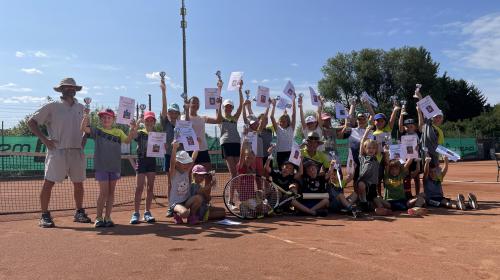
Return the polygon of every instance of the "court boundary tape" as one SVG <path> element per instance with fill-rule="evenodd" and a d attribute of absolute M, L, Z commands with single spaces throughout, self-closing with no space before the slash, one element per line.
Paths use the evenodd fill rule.
<path fill-rule="evenodd" d="M 481 184 L 499 184 L 500 186 L 500 182 L 490 182 L 486 181 L 486 182 L 481 181 L 469 180 L 444 180 L 445 184 L 446 182 L 453 183 L 464 183 Z"/>

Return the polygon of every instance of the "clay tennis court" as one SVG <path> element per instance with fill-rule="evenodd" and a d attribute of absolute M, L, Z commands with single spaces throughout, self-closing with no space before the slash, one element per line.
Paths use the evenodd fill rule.
<path fill-rule="evenodd" d="M 124 279 L 151 278 L 168 279 L 500 279 L 500 184 L 496 183 L 496 163 L 492 161 L 451 163 L 444 185 L 445 195 L 455 198 L 458 193 L 475 192 L 480 203 L 480 210 L 466 212 L 432 208 L 429 215 L 419 218 L 402 214 L 386 217 L 369 216 L 355 220 L 347 216 L 331 215 L 326 218 L 300 217 L 278 217 L 246 222 L 238 226 L 222 226 L 211 222 L 197 226 L 175 225 L 172 220 L 164 217 L 165 209 L 157 207 L 152 211 L 159 221 L 155 224 L 128 225 L 131 211 L 117 211 L 113 213 L 117 227 L 96 230 L 88 224 L 73 224 L 71 216 L 59 215 L 55 220 L 57 227 L 52 229 L 40 229 L 36 218 L 9 221 L 8 215 L 1 216 L 0 229 L 0 279 L 92 279 L 103 278 Z"/>

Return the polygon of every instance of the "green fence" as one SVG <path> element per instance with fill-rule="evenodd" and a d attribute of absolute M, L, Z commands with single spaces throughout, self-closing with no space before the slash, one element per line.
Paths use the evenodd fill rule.
<path fill-rule="evenodd" d="M 16 153 L 23 152 L 45 152 L 45 146 L 36 137 L 26 136 L 5 136 L 2 140 L 0 146 L 0 152 L 12 152 Z M 27 170 L 44 170 L 44 157 L 25 157 L 15 159 L 16 156 L 0 156 L 0 171 Z M 445 146 L 461 155 L 463 159 L 478 159 L 478 146 L 475 138 L 447 138 L 445 141 Z M 340 157 L 345 164 L 348 154 L 348 139 L 337 139 L 338 152 Z M 216 152 L 211 152 L 212 163 L 216 169 L 225 169 L 225 163 L 220 154 Z M 94 141 L 90 139 L 86 142 L 85 151 L 86 155 L 93 154 L 94 148 Z M 210 150 L 215 151 L 219 151 L 220 147 L 216 139 L 212 138 L 209 144 Z M 133 142 L 130 149 L 131 154 L 135 154 L 135 143 Z M 94 167 L 88 166 L 89 170 Z"/>

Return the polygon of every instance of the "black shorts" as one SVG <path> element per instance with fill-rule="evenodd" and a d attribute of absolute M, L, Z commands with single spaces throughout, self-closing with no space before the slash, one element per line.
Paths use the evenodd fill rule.
<path fill-rule="evenodd" d="M 137 161 L 136 168 L 136 172 L 139 174 L 143 173 L 156 172 L 156 158 L 146 157 L 139 157 Z"/>
<path fill-rule="evenodd" d="M 391 200 L 387 201 L 389 202 L 391 206 L 391 210 L 396 211 L 404 211 L 408 209 L 407 205 L 407 201 L 406 199 L 403 199 L 399 200 Z"/>
<path fill-rule="evenodd" d="M 280 170 L 282 165 L 285 161 L 288 161 L 291 153 L 291 151 L 286 151 L 282 152 L 277 152 L 277 163 Z"/>
<path fill-rule="evenodd" d="M 226 143 L 221 145 L 222 151 L 222 156 L 223 158 L 230 157 L 240 157 L 240 153 L 241 145 L 240 143 Z"/>
<path fill-rule="evenodd" d="M 208 151 L 209 150 L 204 150 L 206 151 L 199 151 L 196 160 L 193 162 L 196 164 L 207 163 L 211 163 L 210 157 Z M 189 155 L 192 156 L 193 152 L 194 151 L 188 151 Z"/>
<path fill-rule="evenodd" d="M 377 191 L 377 186 L 376 184 L 372 184 L 370 185 L 363 181 L 365 183 L 366 189 L 366 198 L 368 202 L 372 202 L 374 198 L 375 198 L 378 196 Z M 357 185 L 359 182 L 358 180 Z"/>

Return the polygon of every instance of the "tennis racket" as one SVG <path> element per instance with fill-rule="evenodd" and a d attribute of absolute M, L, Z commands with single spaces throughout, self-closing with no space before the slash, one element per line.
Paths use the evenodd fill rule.
<path fill-rule="evenodd" d="M 237 217 L 243 219 L 250 219 L 261 218 L 272 215 L 276 209 L 294 199 L 300 198 L 301 195 L 286 191 L 273 182 L 268 180 L 263 177 L 252 174 L 243 174 L 233 178 L 225 185 L 223 193 L 224 204 L 228 211 Z"/>

